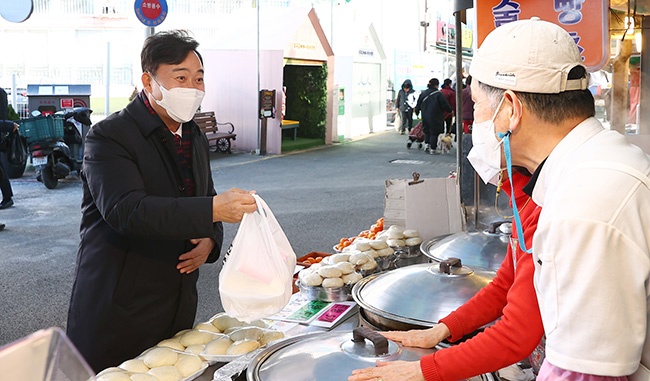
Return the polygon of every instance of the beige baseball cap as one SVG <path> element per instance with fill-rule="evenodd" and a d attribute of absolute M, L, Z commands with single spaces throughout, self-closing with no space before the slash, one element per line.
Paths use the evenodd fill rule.
<path fill-rule="evenodd" d="M 578 47 L 571 36 L 558 25 L 532 17 L 531 19 L 511 22 L 498 27 L 487 35 L 474 57 L 469 71 L 473 78 L 485 84 L 498 88 L 531 93 L 558 93 L 571 90 L 585 90 L 588 85 L 588 77 L 579 79 L 567 80 L 568 72 L 576 66 L 584 66 Z"/>

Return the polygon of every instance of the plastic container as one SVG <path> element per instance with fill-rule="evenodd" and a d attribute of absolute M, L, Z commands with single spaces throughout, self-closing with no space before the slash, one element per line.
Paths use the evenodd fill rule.
<path fill-rule="evenodd" d="M 309 300 L 320 300 L 330 302 L 338 302 L 352 300 L 352 294 L 351 294 L 353 285 L 344 285 L 343 287 L 331 288 L 327 288 L 320 286 L 302 286 L 299 280 L 295 282 L 303 296 Z"/>
<path fill-rule="evenodd" d="M 52 139 L 62 139 L 64 136 L 64 118 L 56 117 L 49 115 L 51 116 L 41 116 L 25 119 L 18 121 L 20 134 L 26 138 L 27 144 L 36 141 Z"/>
<path fill-rule="evenodd" d="M 0 347 L 0 367 L 3 380 L 31 380 L 54 381 L 69 381 L 88 380 L 93 377 L 94 373 L 61 329 L 56 327 L 37 331 L 24 338 Z"/>

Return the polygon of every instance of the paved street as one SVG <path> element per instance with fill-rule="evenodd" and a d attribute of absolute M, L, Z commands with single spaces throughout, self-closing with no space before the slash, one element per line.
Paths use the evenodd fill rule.
<path fill-rule="evenodd" d="M 383 215 L 384 180 L 391 178 L 410 178 L 412 172 L 417 171 L 424 177 L 446 177 L 455 167 L 455 148 L 450 155 L 429 155 L 420 150 L 406 148 L 406 138 L 391 130 L 370 135 L 361 139 L 293 154 L 267 157 L 254 156 L 247 153 L 212 154 L 212 166 L 217 192 L 234 187 L 255 190 L 270 206 L 284 230 L 298 256 L 314 251 L 330 252 L 341 237 L 355 235 Z M 81 184 L 78 178 L 65 179 L 55 190 L 49 190 L 36 180 L 29 166 L 24 178 L 12 180 L 15 206 L 0 212 L 0 221 L 8 225 L 0 235 L 0 345 L 27 335 L 39 329 L 54 326 L 65 328 L 67 309 L 73 278 L 80 217 Z M 222 265 L 218 264 L 202 266 L 199 284 L 199 309 L 196 320 L 204 320 L 222 310 L 218 294 L 218 275 Z M 229 245 L 237 231 L 237 225 L 225 225 L 224 247 Z"/>

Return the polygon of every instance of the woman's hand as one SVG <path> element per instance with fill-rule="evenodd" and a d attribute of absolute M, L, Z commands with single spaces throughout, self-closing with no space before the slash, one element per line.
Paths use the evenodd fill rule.
<path fill-rule="evenodd" d="M 383 362 L 377 361 L 377 367 L 353 370 L 352 376 L 348 377 L 348 381 L 426 381 L 421 370 L 419 361 L 405 361 Z"/>
<path fill-rule="evenodd" d="M 443 340 L 450 336 L 450 332 L 447 326 L 441 323 L 429 329 L 420 330 L 398 331 L 394 331 L 378 332 L 388 339 L 400 343 L 405 346 L 424 348 L 433 348 Z"/>

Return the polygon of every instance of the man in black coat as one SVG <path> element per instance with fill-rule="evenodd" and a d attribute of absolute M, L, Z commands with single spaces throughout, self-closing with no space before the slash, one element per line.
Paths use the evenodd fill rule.
<path fill-rule="evenodd" d="M 452 108 L 440 90 L 438 90 L 439 82 L 438 78 L 432 78 L 429 82 L 425 91 L 420 94 L 415 109 L 416 116 L 422 111 L 422 124 L 425 137 L 425 151 L 434 154 L 437 143 L 438 136 L 445 131 L 445 112 L 451 112 Z"/>
<path fill-rule="evenodd" d="M 0 209 L 5 209 L 13 205 L 13 201 L 12 198 L 13 194 L 11 186 L 8 175 L 5 168 L 3 166 L 2 162 L 0 162 L 0 190 L 3 197 L 1 202 L 0 200 Z M 9 133 L 17 130 L 19 126 L 14 122 L 10 120 L 4 120 L 0 119 L 0 133 Z M 0 224 L 0 230 L 3 230 L 5 226 L 4 224 Z"/>
<path fill-rule="evenodd" d="M 215 262 L 220 253 L 223 237 L 223 222 L 240 222 L 244 214 L 256 210 L 255 200 L 249 191 L 233 189 L 217 195 L 212 180 L 207 139 L 192 119 L 202 100 L 204 87 L 202 58 L 196 50 L 198 43 L 181 30 L 157 33 L 146 40 L 141 53 L 143 91 L 123 110 L 94 125 L 87 135 L 81 177 L 83 187 L 81 235 L 67 324 L 68 336 L 95 371 L 118 365 L 183 329 L 191 328 L 194 323 L 198 297 L 196 285 L 201 264 Z"/>
<path fill-rule="evenodd" d="M 12 198 L 13 194 L 10 181 L 8 176 L 7 169 L 3 167 L 3 163 L 0 159 L 0 191 L 2 194 L 2 199 L 0 202 L 0 209 L 5 209 L 11 207 L 14 203 Z M 0 87 L 0 133 L 6 133 L 15 131 L 19 126 L 12 121 L 8 120 L 8 100 L 6 91 Z M 4 227 L 4 224 L 0 229 L 1 231 Z"/>

